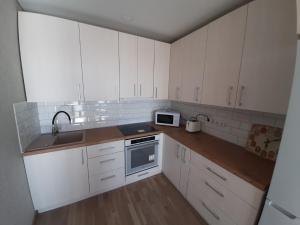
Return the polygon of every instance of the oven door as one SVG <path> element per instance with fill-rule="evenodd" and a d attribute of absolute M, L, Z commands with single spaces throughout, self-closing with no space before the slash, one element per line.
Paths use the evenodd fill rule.
<path fill-rule="evenodd" d="M 142 143 L 125 147 L 126 165 L 126 175 L 130 175 L 150 168 L 158 166 L 158 147 L 159 143 L 158 141 L 154 141 L 152 142 Z"/>

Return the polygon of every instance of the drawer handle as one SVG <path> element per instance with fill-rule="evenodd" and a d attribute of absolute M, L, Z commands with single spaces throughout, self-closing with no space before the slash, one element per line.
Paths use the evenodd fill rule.
<path fill-rule="evenodd" d="M 176 157 L 178 160 L 180 157 L 180 146 L 181 145 L 177 144 L 177 148 Z"/>
<path fill-rule="evenodd" d="M 201 202 L 203 206 L 215 219 L 220 220 L 220 217 L 216 214 L 202 201 Z"/>
<path fill-rule="evenodd" d="M 224 181 L 228 180 L 224 177 L 220 175 L 209 167 L 205 168 L 210 172 Z"/>
<path fill-rule="evenodd" d="M 113 159 L 109 159 L 98 162 L 101 164 L 111 162 L 116 160 L 114 157 Z"/>
<path fill-rule="evenodd" d="M 272 207 L 281 213 L 285 216 L 292 220 L 298 219 L 297 218 L 297 217 L 284 209 L 278 206 L 272 202 L 269 202 L 268 205 Z"/>
<path fill-rule="evenodd" d="M 181 153 L 181 159 L 184 164 L 186 163 L 185 157 L 186 155 L 186 149 L 184 148 L 182 148 L 183 151 Z"/>
<path fill-rule="evenodd" d="M 115 177 L 116 177 L 116 175 L 112 175 L 107 177 L 101 178 L 101 181 L 103 181 L 111 179 Z"/>
<path fill-rule="evenodd" d="M 150 173 L 148 172 L 144 172 L 146 173 L 139 174 L 138 177 L 144 176 Z"/>
<path fill-rule="evenodd" d="M 223 198 L 224 198 L 224 195 L 220 192 L 217 190 L 207 182 L 205 182 L 205 185 L 215 192 L 216 194 Z"/>
<path fill-rule="evenodd" d="M 98 149 L 99 151 L 110 150 L 116 148 L 114 147 L 108 147 L 104 148 Z"/>

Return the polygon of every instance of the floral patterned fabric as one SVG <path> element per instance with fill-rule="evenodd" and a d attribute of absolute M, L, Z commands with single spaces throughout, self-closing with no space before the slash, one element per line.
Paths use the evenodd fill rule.
<path fill-rule="evenodd" d="M 273 127 L 264 125 L 254 124 L 251 129 L 247 143 L 246 149 L 251 152 L 263 158 L 275 161 L 276 159 L 279 148 L 282 135 L 282 129 L 280 128 Z"/>

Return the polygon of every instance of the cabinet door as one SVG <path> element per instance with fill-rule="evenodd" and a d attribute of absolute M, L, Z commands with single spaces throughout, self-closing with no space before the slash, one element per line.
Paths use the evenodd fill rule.
<path fill-rule="evenodd" d="M 182 39 L 181 39 L 177 41 L 173 43 L 172 43 L 171 47 L 170 66 L 170 70 L 169 89 L 169 99 L 177 101 L 181 99 L 182 73 L 182 67 L 183 55 L 182 57 L 183 44 Z"/>
<path fill-rule="evenodd" d="M 71 21 L 54 17 L 39 14 L 24 12 L 19 12 L 19 38 L 23 72 L 27 101 L 31 101 L 35 102 L 42 101 L 66 101 L 83 100 L 82 73 L 81 67 L 80 48 L 78 23 Z"/>
<path fill-rule="evenodd" d="M 85 100 L 89 101 L 106 100 L 118 100 L 119 96 L 119 71 L 118 32 L 84 24 L 80 24 L 80 34 L 81 48 L 82 62 L 83 74 L 84 88 Z"/>
<path fill-rule="evenodd" d="M 154 74 L 154 98 L 157 99 L 168 99 L 168 93 L 169 77 L 170 57 L 170 44 L 161 42 L 155 41 L 155 53 Z"/>
<path fill-rule="evenodd" d="M 181 152 L 180 145 L 175 141 L 171 138 L 166 135 L 165 134 L 164 144 L 164 148 L 163 167 L 163 172 L 170 181 L 175 185 L 177 189 L 179 189 L 180 181 L 181 157 Z"/>
<path fill-rule="evenodd" d="M 53 152 L 24 157 L 26 171 L 34 206 L 36 210 L 43 211 L 55 208 L 77 201 L 85 196 L 89 194 L 88 172 L 87 163 L 86 148 L 77 148 L 75 149 Z"/>
<path fill-rule="evenodd" d="M 247 6 L 244 6 L 224 16 L 208 25 L 207 53 L 203 86 L 203 96 L 202 103 L 204 104 L 220 106 L 233 107 L 235 104 L 238 81 L 239 77 L 242 54 L 246 24 Z"/>
<path fill-rule="evenodd" d="M 296 6 L 296 2 L 292 0 L 256 0 L 249 4 L 247 28 L 246 34 L 244 51 L 239 86 L 238 99 L 236 107 L 245 109 L 275 113 L 285 114 L 287 109 L 294 70 L 296 54 Z"/>
<path fill-rule="evenodd" d="M 204 27 L 187 36 L 183 38 L 183 61 L 182 94 L 182 101 L 196 103 L 201 103 L 202 86 L 204 73 L 205 59 L 206 46 L 207 36 L 207 27 Z"/>
<path fill-rule="evenodd" d="M 139 97 L 152 98 L 153 96 L 153 90 L 154 62 L 154 40 L 146 39 L 147 38 L 138 37 L 138 95 Z"/>
<path fill-rule="evenodd" d="M 137 97 L 138 92 L 137 88 L 137 79 L 138 75 L 137 68 L 137 55 L 138 53 L 137 36 L 127 34 L 123 33 L 119 33 L 119 46 L 120 68 L 120 98 L 126 98 Z"/>
<path fill-rule="evenodd" d="M 184 146 L 181 146 L 181 161 L 180 178 L 179 190 L 182 194 L 182 195 L 186 197 L 187 195 L 187 191 L 189 175 L 190 166 L 190 162 L 191 154 L 189 149 Z"/>

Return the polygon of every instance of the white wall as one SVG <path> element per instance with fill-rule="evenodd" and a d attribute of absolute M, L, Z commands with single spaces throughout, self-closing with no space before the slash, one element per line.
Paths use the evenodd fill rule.
<path fill-rule="evenodd" d="M 15 0 L 0 0 L 0 225 L 31 225 L 34 213 L 32 202 L 30 195 L 24 167 L 23 160 L 19 151 L 18 141 L 13 109 L 13 103 L 17 102 L 24 101 L 25 97 L 20 65 L 18 46 L 17 25 L 17 11 L 19 6 Z"/>

